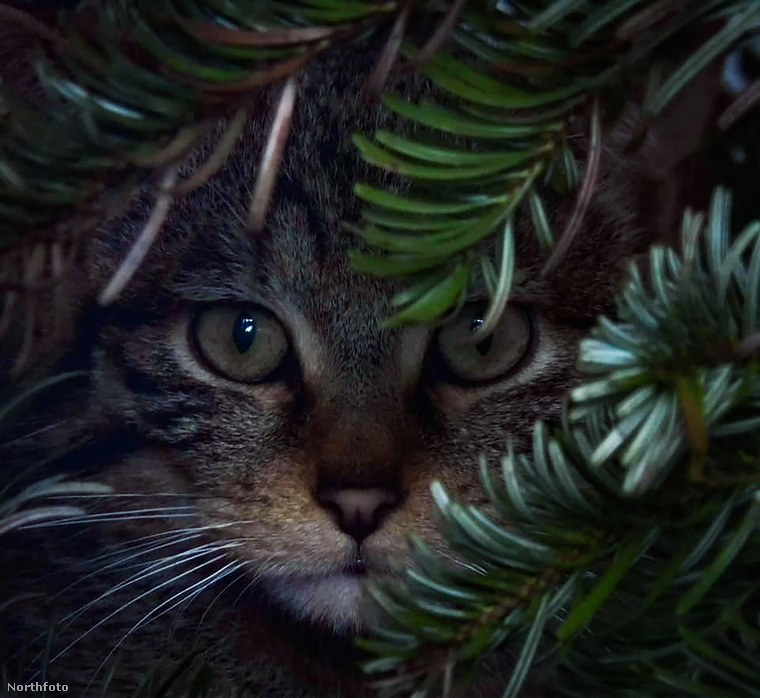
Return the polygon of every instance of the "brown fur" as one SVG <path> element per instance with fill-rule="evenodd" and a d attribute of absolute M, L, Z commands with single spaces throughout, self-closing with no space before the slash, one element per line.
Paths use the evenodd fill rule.
<path fill-rule="evenodd" d="M 442 542 L 431 516 L 430 481 L 440 479 L 449 491 L 481 504 L 486 499 L 477 477 L 478 454 L 497 459 L 510 435 L 518 449 L 527 447 L 533 421 L 557 415 L 563 394 L 575 379 L 576 346 L 591 320 L 609 304 L 627 255 L 644 250 L 664 223 L 649 203 L 658 187 L 644 157 L 622 156 L 622 136 L 604 153 L 599 189 L 581 236 L 555 274 L 544 280 L 537 273 L 543 261 L 525 228 L 519 231 L 522 264 L 531 271 L 513 299 L 531 310 L 538 332 L 529 357 L 518 371 L 488 386 L 463 386 L 448 381 L 433 357 L 435 333 L 421 328 L 381 330 L 393 284 L 353 273 L 344 254 L 350 242 L 339 221 L 356 217 L 351 182 L 377 176 L 358 162 L 347 136 L 357 128 L 369 133 L 380 121 L 379 111 L 363 102 L 358 88 L 372 63 L 357 52 L 327 56 L 302 77 L 294 123 L 265 236 L 254 238 L 241 225 L 277 90 L 262 93 L 243 143 L 222 173 L 177 207 L 140 272 L 113 306 L 100 311 L 91 300 L 126 254 L 147 214 L 148 194 L 139 195 L 129 216 L 93 235 L 78 285 L 76 341 L 60 352 L 59 367 L 84 367 L 90 374 L 86 385 L 57 395 L 53 418 L 67 417 L 56 438 L 62 443 L 92 433 L 93 444 L 65 462 L 124 495 L 85 502 L 89 511 L 106 513 L 172 506 L 186 509 L 160 512 L 138 519 L 43 528 L 10 536 L 5 552 L 4 598 L 16 599 L 4 612 L 3 657 L 25 679 L 34 678 L 50 619 L 61 618 L 116 588 L 59 631 L 52 642 L 48 680 L 68 682 L 74 695 L 97 695 L 108 669 L 100 665 L 122 638 L 109 696 L 129 696 L 140 678 L 166 652 L 177 661 L 195 648 L 217 669 L 213 695 L 224 695 L 235 685 L 254 696 L 362 696 L 366 688 L 353 666 L 350 638 L 366 621 L 322 576 L 352 561 L 356 547 L 314 495 L 318 480 L 327 479 L 358 486 L 396 484 L 404 498 L 361 547 L 370 575 L 388 574 L 405 562 L 407 533 L 413 531 L 438 546 Z M 231 301 L 261 303 L 280 319 L 292 341 L 291 363 L 279 382 L 253 385 L 231 381 L 204 368 L 188 346 L 189 324 L 199 305 Z M 231 572 L 197 596 L 130 633 L 146 614 L 194 583 L 232 563 Z M 119 590 L 116 586 L 152 562 L 200 546 L 237 545 L 195 557 Z M 126 561 L 141 536 L 212 525 L 217 528 Z M 496 672 L 471 695 L 499 695 Z M 560 231 L 573 201 L 559 204 L 553 222 Z M 406 91 L 428 89 L 413 80 Z"/>

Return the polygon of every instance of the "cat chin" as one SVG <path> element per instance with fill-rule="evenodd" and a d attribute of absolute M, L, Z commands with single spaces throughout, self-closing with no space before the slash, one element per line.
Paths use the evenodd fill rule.
<path fill-rule="evenodd" d="M 311 624 L 339 635 L 353 635 L 365 631 L 367 626 L 367 618 L 362 595 L 362 578 L 351 574 L 337 573 L 332 575 L 303 577 L 295 576 L 278 576 L 262 580 L 265 591 L 280 607 L 297 620 Z"/>

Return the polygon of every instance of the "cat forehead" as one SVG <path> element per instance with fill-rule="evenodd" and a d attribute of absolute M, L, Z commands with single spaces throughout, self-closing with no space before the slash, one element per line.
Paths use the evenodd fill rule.
<path fill-rule="evenodd" d="M 180 291 L 196 290 L 236 297 L 271 296 L 299 307 L 307 315 L 324 314 L 325 305 L 344 306 L 354 314 L 375 313 L 394 287 L 394 283 L 353 273 L 345 253 L 360 241 L 343 227 L 343 221 L 357 221 L 361 207 L 352 190 L 357 180 L 382 185 L 389 179 L 362 161 L 350 139 L 354 132 L 369 134 L 389 117 L 376 101 L 368 100 L 361 86 L 371 64 L 362 53 L 355 71 L 346 68 L 357 55 L 343 51 L 319 61 L 298 79 L 299 89 L 289 133 L 264 228 L 258 235 L 245 226 L 251 197 L 281 86 L 265 90 L 258 96 L 243 137 L 221 172 L 177 208 L 167 226 L 176 236 L 194 238 L 180 273 Z M 209 144 L 198 157 L 208 156 Z"/>
<path fill-rule="evenodd" d="M 174 212 L 167 226 L 169 234 L 190 241 L 179 271 L 179 292 L 193 291 L 187 281 L 194 279 L 197 286 L 221 297 L 249 298 L 265 294 L 294 302 L 336 298 L 349 288 L 354 297 L 364 301 L 386 293 L 394 286 L 391 282 L 359 275 L 351 270 L 347 252 L 359 242 L 343 225 L 343 221 L 356 221 L 359 209 L 353 195 L 353 184 L 361 175 L 362 167 L 353 153 L 339 143 L 345 133 L 333 132 L 330 137 L 336 145 L 327 151 L 324 140 L 319 141 L 295 131 L 283 158 L 264 228 L 261 232 L 251 231 L 247 225 L 248 209 L 256 174 L 255 168 L 261 144 L 255 137 L 244 141 L 223 172 Z"/>

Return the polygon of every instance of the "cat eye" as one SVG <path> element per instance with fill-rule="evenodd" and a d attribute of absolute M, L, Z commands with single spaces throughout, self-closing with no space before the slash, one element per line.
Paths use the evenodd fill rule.
<path fill-rule="evenodd" d="M 481 302 L 468 304 L 456 319 L 442 329 L 438 336 L 438 350 L 447 367 L 456 377 L 465 381 L 477 383 L 490 381 L 504 375 L 516 366 L 526 354 L 530 347 L 533 333 L 531 320 L 527 312 L 520 307 L 507 306 L 493 333 L 477 343 L 473 343 L 472 335 L 482 323 L 487 306 Z"/>
<path fill-rule="evenodd" d="M 197 317 L 193 327 L 194 339 L 199 352 L 212 369 L 233 380 L 255 382 L 267 379 L 279 366 L 287 353 L 288 341 L 283 327 L 271 313 L 259 307 L 226 305 L 218 306 L 202 311 Z"/>

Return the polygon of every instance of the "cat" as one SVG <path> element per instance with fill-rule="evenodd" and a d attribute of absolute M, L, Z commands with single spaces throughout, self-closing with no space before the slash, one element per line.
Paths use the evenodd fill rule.
<path fill-rule="evenodd" d="M 300 74 L 292 126 L 264 232 L 256 236 L 246 229 L 246 209 L 280 86 L 263 89 L 255 100 L 243 139 L 222 170 L 197 192 L 176 204 L 142 267 L 111 306 L 98 307 L 96 296 L 112 276 L 150 214 L 155 182 L 136 194 L 128 212 L 89 236 L 67 291 L 75 326 L 74 338 L 54 350 L 45 371 L 80 370 L 87 374 L 47 393 L 34 418 L 48 425 L 48 448 L 86 442 L 54 464 L 55 470 L 109 485 L 114 493 L 77 498 L 89 515 L 81 522 L 63 519 L 16 532 L 4 538 L 2 656 L 7 676 L 68 684 L 70 695 L 130 696 L 159 664 L 164 676 L 186 657 L 213 667 L 212 696 L 371 696 L 351 639 L 367 629 L 368 613 L 361 591 L 363 580 L 397 576 L 408 558 L 407 533 L 414 532 L 445 553 L 433 513 L 429 484 L 439 479 L 451 494 L 488 507 L 477 469 L 481 453 L 496 466 L 509 437 L 517 450 L 528 450 L 535 420 L 557 418 L 566 390 L 577 382 L 577 345 L 599 314 L 609 308 L 629 258 L 672 229 L 683 196 L 674 192 L 673 167 L 692 151 L 702 134 L 666 155 L 653 128 L 639 153 L 624 153 L 634 119 L 630 115 L 609 128 L 595 195 L 579 236 L 552 275 L 539 275 L 547 256 L 534 241 L 527 218 L 517 217 L 519 266 L 526 270 L 494 335 L 477 346 L 458 344 L 482 315 L 484 295 L 476 290 L 457 318 L 442 329 L 415 326 L 383 329 L 397 283 L 353 272 L 345 252 L 360 243 L 341 228 L 341 220 L 356 220 L 361 206 L 351 192 L 354 181 L 395 184 L 361 161 L 348 137 L 356 130 L 368 134 L 391 118 L 361 90 L 378 54 L 362 45 L 329 51 Z M 510 665 L 508 651 L 471 688 L 468 695 L 500 696 Z M 575 200 L 572 194 L 556 202 L 552 225 L 561 231 Z M 431 89 L 422 78 L 402 80 L 400 90 L 412 98 Z M 583 162 L 587 124 L 580 120 L 575 148 Z M 201 162 L 212 145 L 206 144 L 192 159 Z"/>

